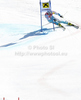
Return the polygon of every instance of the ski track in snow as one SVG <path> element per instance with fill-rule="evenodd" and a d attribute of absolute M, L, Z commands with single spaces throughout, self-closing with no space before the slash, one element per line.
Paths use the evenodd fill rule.
<path fill-rule="evenodd" d="M 51 41 L 45 43 L 45 44 L 52 43 L 52 42 L 60 40 L 66 38 L 70 37 L 77 34 L 81 32 L 81 30 L 76 30 L 78 31 L 72 32 L 68 35 L 61 37 Z"/>

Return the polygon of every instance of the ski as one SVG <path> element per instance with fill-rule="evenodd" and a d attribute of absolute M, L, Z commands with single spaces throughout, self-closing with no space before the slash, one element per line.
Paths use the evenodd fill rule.
<path fill-rule="evenodd" d="M 75 25 L 73 26 L 77 29 L 80 27 Z"/>

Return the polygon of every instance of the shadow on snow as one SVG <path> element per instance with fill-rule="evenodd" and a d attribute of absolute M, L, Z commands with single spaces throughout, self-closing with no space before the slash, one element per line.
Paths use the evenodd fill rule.
<path fill-rule="evenodd" d="M 42 33 L 41 30 L 37 30 L 32 32 L 30 32 L 26 34 L 21 38 L 18 40 L 22 40 L 27 38 L 31 36 L 38 36 L 43 35 L 47 35 L 49 30 L 51 30 L 51 28 L 49 29 L 46 28 L 42 29 Z M 13 43 L 9 43 L 1 46 L 0 47 L 6 47 L 11 46 L 17 44 L 17 42 Z"/>

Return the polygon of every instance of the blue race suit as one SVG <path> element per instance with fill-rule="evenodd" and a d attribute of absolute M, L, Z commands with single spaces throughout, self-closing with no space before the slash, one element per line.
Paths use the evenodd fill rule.
<path fill-rule="evenodd" d="M 45 14 L 45 16 L 48 21 L 48 22 L 53 23 L 57 25 L 59 25 L 59 23 L 69 24 L 68 23 L 67 21 L 61 21 L 53 16 L 53 14 L 55 14 L 59 16 L 62 16 L 60 14 L 54 11 L 50 11 L 50 15 L 48 10 Z"/>

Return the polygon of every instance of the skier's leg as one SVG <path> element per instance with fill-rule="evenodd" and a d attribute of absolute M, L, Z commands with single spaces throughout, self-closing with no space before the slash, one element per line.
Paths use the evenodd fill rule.
<path fill-rule="evenodd" d="M 78 26 L 77 26 L 69 22 L 65 21 L 58 21 L 61 23 L 68 24 L 66 25 L 73 26 L 78 29 L 80 27 Z"/>
<path fill-rule="evenodd" d="M 68 24 L 68 22 L 66 21 L 58 21 L 59 23 Z"/>
<path fill-rule="evenodd" d="M 70 26 L 74 26 L 75 25 L 66 21 L 59 21 L 59 23 L 61 23 L 66 24 Z"/>
<path fill-rule="evenodd" d="M 65 27 L 63 26 L 59 23 L 58 22 L 58 26 L 63 28 L 65 31 Z"/>
<path fill-rule="evenodd" d="M 65 30 L 65 27 L 60 24 L 60 23 L 56 21 L 55 24 L 57 25 Z"/>
<path fill-rule="evenodd" d="M 78 29 L 80 27 L 78 26 L 68 22 L 68 23 L 69 26 L 73 26 Z"/>

